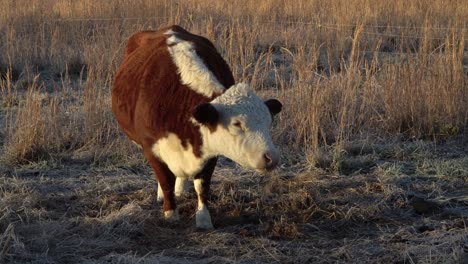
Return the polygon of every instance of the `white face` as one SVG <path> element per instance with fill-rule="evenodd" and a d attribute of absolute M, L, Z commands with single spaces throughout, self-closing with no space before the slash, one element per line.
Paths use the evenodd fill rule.
<path fill-rule="evenodd" d="M 206 129 L 202 132 L 204 139 L 204 148 L 209 152 L 224 156 L 231 159 L 244 167 L 255 169 L 259 172 L 264 172 L 273 168 L 279 163 L 279 153 L 272 142 L 270 134 L 270 129 L 272 122 L 272 115 L 265 102 L 256 95 L 253 92 L 246 84 L 237 84 L 229 89 L 222 95 L 213 100 L 211 103 L 216 109 L 219 115 L 217 128 L 212 132 Z"/>

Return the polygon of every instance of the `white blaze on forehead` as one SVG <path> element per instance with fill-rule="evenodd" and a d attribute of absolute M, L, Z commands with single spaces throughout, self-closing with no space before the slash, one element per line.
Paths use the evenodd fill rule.
<path fill-rule="evenodd" d="M 220 96 L 214 99 L 212 103 L 222 112 L 225 117 L 229 118 L 238 116 L 243 117 L 248 121 L 248 128 L 255 128 L 262 125 L 270 125 L 272 121 L 270 112 L 262 99 L 255 94 L 247 84 L 243 83 L 240 83 L 233 86 Z"/>
<path fill-rule="evenodd" d="M 176 33 L 170 29 L 165 34 L 170 36 L 166 41 L 169 51 L 181 77 L 181 82 L 200 94 L 209 97 L 216 93 L 221 94 L 226 89 L 217 79 L 204 63 L 202 59 L 198 56 L 195 50 L 194 45 L 192 42 L 187 41 L 177 38 Z"/>

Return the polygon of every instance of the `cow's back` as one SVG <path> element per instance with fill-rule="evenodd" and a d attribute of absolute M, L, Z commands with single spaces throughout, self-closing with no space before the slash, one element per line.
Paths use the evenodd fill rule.
<path fill-rule="evenodd" d="M 117 73 L 112 92 L 112 109 L 121 128 L 131 139 L 140 145 L 150 145 L 160 138 L 165 136 L 169 133 L 176 133 L 182 141 L 197 146 L 201 144 L 201 139 L 196 128 L 190 121 L 191 114 L 194 108 L 201 103 L 210 101 L 220 93 L 213 93 L 210 97 L 193 89 L 190 84 L 184 84 L 181 78 L 181 66 L 174 61 L 173 52 L 173 46 L 186 42 L 191 43 L 197 55 L 225 89 L 234 84 L 234 80 L 230 70 L 211 42 L 202 37 L 191 34 L 176 25 L 156 31 L 145 31 L 134 34 L 128 41 L 123 61 Z M 171 42 L 173 36 L 177 36 L 179 42 L 175 43 Z M 200 151 L 195 146 L 195 152 Z"/>

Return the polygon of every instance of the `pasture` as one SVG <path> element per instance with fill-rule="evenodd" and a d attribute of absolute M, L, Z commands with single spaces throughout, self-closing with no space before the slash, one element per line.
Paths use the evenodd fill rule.
<path fill-rule="evenodd" d="M 330 1 L 308 0 L 222 1 L 118 0 L 114 1 L 68 0 L 0 0 L 0 203 L 0 263 L 362 263 L 466 263 L 468 259 L 468 43 L 468 6 L 465 1 L 382 1 L 372 0 Z M 128 38 L 135 31 L 161 28 L 175 23 L 212 41 L 231 67 L 236 81 L 249 83 L 262 98 L 279 98 L 285 109 L 275 119 L 271 134 L 282 155 L 281 167 L 265 176 L 243 169 L 229 160 L 221 158 L 213 176 L 210 210 L 215 229 L 209 232 L 194 229 L 196 197 L 193 188 L 177 201 L 182 220 L 173 224 L 164 221 L 161 207 L 156 201 L 156 182 L 152 171 L 140 152 L 119 130 L 110 110 L 110 90 Z"/>

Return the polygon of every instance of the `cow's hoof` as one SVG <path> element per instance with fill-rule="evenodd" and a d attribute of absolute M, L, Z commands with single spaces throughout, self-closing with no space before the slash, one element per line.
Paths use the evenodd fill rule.
<path fill-rule="evenodd" d="M 213 229 L 213 226 L 210 215 L 207 209 L 205 207 L 196 211 L 196 228 L 199 229 L 208 230 Z"/>
<path fill-rule="evenodd" d="M 180 218 L 178 212 L 179 211 L 169 210 L 164 212 L 164 216 L 167 221 L 172 222 L 178 221 Z"/>

